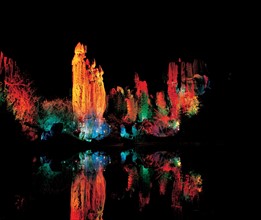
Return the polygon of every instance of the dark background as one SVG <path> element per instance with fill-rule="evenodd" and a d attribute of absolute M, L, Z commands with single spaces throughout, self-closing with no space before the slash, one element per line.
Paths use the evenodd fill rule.
<path fill-rule="evenodd" d="M 114 86 L 132 86 L 135 72 L 139 74 L 141 80 L 146 80 L 150 89 L 161 87 L 163 75 L 167 73 L 168 63 L 179 58 L 185 61 L 190 61 L 196 58 L 202 59 L 208 64 L 209 76 L 213 88 L 222 87 L 234 74 L 232 69 L 234 62 L 233 56 L 236 52 L 236 19 L 229 9 L 224 7 L 222 11 L 208 10 L 198 6 L 193 10 L 183 6 L 175 7 L 170 5 L 162 7 L 155 5 L 152 10 L 138 9 L 129 12 L 114 9 L 105 11 L 87 10 L 86 16 L 75 16 L 71 15 L 54 18 L 52 13 L 45 12 L 45 17 L 39 12 L 33 14 L 33 11 L 16 14 L 16 20 L 5 19 L 0 32 L 0 49 L 6 56 L 15 60 L 22 71 L 29 75 L 36 85 L 39 95 L 49 98 L 70 96 L 71 92 L 72 67 L 71 62 L 74 55 L 74 49 L 79 41 L 87 46 L 87 57 L 91 60 L 96 59 L 97 66 L 101 65 L 104 71 L 104 81 L 107 93 Z"/>

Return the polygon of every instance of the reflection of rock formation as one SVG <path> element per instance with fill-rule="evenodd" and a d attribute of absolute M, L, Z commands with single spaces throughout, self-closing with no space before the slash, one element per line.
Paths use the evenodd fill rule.
<path fill-rule="evenodd" d="M 71 209 L 70 216 L 70 220 L 83 220 L 87 219 L 92 220 L 103 220 L 103 212 L 105 204 L 106 194 L 106 182 L 103 174 L 104 166 L 106 162 L 103 161 L 104 157 L 94 154 L 89 154 L 89 151 L 84 154 L 80 154 L 82 155 L 81 159 L 82 169 L 76 174 L 75 178 L 72 183 L 71 190 L 71 200 L 70 205 Z"/>
<path fill-rule="evenodd" d="M 193 202 L 199 200 L 200 194 L 202 191 L 202 180 L 200 174 L 191 172 L 189 174 L 185 174 L 185 182 L 184 179 L 184 175 L 182 171 L 182 167 L 180 157 L 173 152 L 159 151 L 149 154 L 140 155 L 133 151 L 131 154 L 127 154 L 124 165 L 124 169 L 128 174 L 128 181 L 126 189 L 126 192 L 132 192 L 128 194 L 133 196 L 138 191 L 138 198 L 139 210 L 143 211 L 146 206 L 155 201 L 151 201 L 157 196 L 157 199 L 165 198 L 167 202 L 166 205 L 169 205 L 174 212 L 175 216 L 181 217 L 182 213 L 182 202 Z M 153 190 L 157 188 L 157 192 Z M 131 198 L 134 199 L 134 196 Z"/>
<path fill-rule="evenodd" d="M 71 192 L 71 209 L 70 220 L 83 220 L 88 219 L 92 220 L 97 219 L 102 219 L 103 212 L 105 203 L 105 181 L 104 177 L 102 173 L 102 168 L 99 168 L 97 172 L 93 175 L 88 175 L 84 174 L 84 169 L 75 179 L 72 185 Z"/>
<path fill-rule="evenodd" d="M 95 60 L 90 64 L 88 59 L 85 60 L 86 57 L 85 54 L 87 51 L 87 47 L 80 43 L 79 42 L 75 48 L 75 54 L 72 61 L 73 82 L 72 93 L 72 100 L 73 110 L 76 114 L 79 120 L 83 121 L 85 117 L 89 117 L 93 116 L 97 118 L 101 119 L 106 108 L 106 94 L 103 82 L 103 75 L 104 73 L 101 67 L 96 68 L 96 64 Z"/>

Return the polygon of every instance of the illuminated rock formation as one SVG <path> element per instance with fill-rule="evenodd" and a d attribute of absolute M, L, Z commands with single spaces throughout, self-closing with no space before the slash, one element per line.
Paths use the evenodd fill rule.
<path fill-rule="evenodd" d="M 78 43 L 75 49 L 75 54 L 72 61 L 72 70 L 73 74 L 72 79 L 72 100 L 73 110 L 79 118 L 83 119 L 85 113 L 87 113 L 86 98 L 87 83 L 86 64 L 84 58 L 86 57 L 85 54 L 87 52 L 87 48 L 82 45 L 82 44 Z"/>
<path fill-rule="evenodd" d="M 73 72 L 72 81 L 73 84 L 72 89 L 72 101 L 73 111 L 75 114 L 79 123 L 79 137 L 88 141 L 90 141 L 93 139 L 100 139 L 109 134 L 109 128 L 105 122 L 103 115 L 106 109 L 106 94 L 104 85 L 103 80 L 103 75 L 104 73 L 101 67 L 96 68 L 96 63 L 95 59 L 91 64 L 86 57 L 87 47 L 79 42 L 75 48 L 75 54 L 72 60 L 72 74 Z"/>
<path fill-rule="evenodd" d="M 38 138 L 37 133 L 35 126 L 37 122 L 36 120 L 38 112 L 37 104 L 40 98 L 35 95 L 35 90 L 32 86 L 33 82 L 30 80 L 26 79 L 13 59 L 6 57 L 0 50 L 0 102 L 6 102 L 8 108 L 12 111 L 14 115 L 16 120 L 21 124 L 22 130 L 27 138 L 34 140 Z"/>
<path fill-rule="evenodd" d="M 129 88 L 127 91 L 127 95 L 125 99 L 125 100 L 127 104 L 127 114 L 124 120 L 127 121 L 131 122 L 135 122 L 137 118 L 138 110 L 138 105 L 137 101 L 131 92 L 131 91 Z"/>
<path fill-rule="evenodd" d="M 168 94 L 170 102 L 170 119 L 172 120 L 179 121 L 179 117 L 180 117 L 179 113 L 180 109 L 178 93 L 178 66 L 175 62 L 171 62 L 170 64 L 169 62 L 168 73 L 168 79 L 167 83 L 168 87 Z M 183 79 L 180 80 L 183 81 Z M 183 76 L 182 73 L 181 75 Z"/>
<path fill-rule="evenodd" d="M 94 117 L 100 119 L 103 117 L 104 112 L 106 108 L 106 94 L 103 81 L 103 75 L 104 73 L 101 67 L 96 68 L 96 63 L 95 59 L 91 64 L 85 55 L 87 52 L 87 47 L 79 42 L 75 48 L 75 54 L 72 60 L 72 71 L 73 75 L 72 80 L 73 85 L 72 86 L 72 100 L 73 110 L 81 123 L 87 118 Z"/>
<path fill-rule="evenodd" d="M 138 101 L 138 120 L 141 122 L 146 119 L 152 118 L 150 117 L 152 116 L 151 109 L 151 102 L 150 102 L 148 89 L 147 82 L 145 81 L 140 81 L 139 76 L 136 72 L 135 76 L 134 81 L 135 82 L 136 94 Z"/>

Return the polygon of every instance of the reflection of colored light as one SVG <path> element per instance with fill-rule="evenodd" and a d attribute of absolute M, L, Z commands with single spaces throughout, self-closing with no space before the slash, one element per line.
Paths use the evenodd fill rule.
<path fill-rule="evenodd" d="M 149 169 L 143 166 L 142 167 L 142 173 L 145 177 L 146 176 L 149 174 Z"/>

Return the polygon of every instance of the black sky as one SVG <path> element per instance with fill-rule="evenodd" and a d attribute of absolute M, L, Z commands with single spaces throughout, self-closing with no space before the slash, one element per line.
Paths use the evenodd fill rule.
<path fill-rule="evenodd" d="M 28 10 L 22 12 L 14 20 L 6 19 L 0 33 L 0 49 L 6 56 L 15 60 L 22 71 L 29 75 L 35 83 L 40 95 L 49 98 L 70 96 L 72 72 L 71 62 L 74 55 L 74 48 L 79 41 L 87 46 L 87 57 L 91 60 L 96 59 L 96 63 L 104 69 L 104 80 L 106 91 L 116 86 L 132 86 L 135 72 L 139 74 L 141 80 L 147 80 L 149 88 L 161 83 L 163 75 L 167 72 L 168 62 L 175 61 L 180 57 L 184 60 L 191 60 L 195 58 L 203 59 L 208 65 L 210 78 L 215 82 L 226 80 L 231 71 L 232 65 L 231 57 L 234 45 L 233 30 L 230 26 L 231 21 L 230 16 L 223 14 L 219 17 L 204 9 L 199 7 L 190 11 L 186 8 L 179 7 L 179 11 L 170 5 L 162 7 L 155 5 L 152 10 L 147 6 L 143 9 L 136 7 L 132 7 L 127 10 L 116 9 L 103 11 L 92 9 L 79 12 L 69 13 L 62 16 L 44 11 L 42 12 L 31 10 L 28 16 Z"/>

